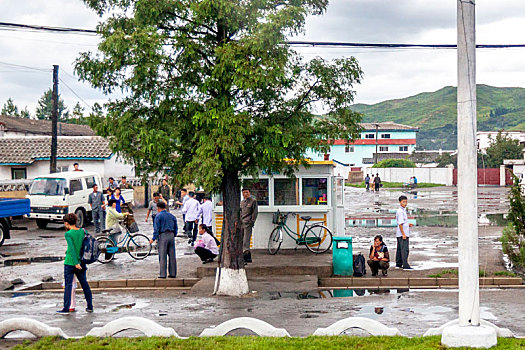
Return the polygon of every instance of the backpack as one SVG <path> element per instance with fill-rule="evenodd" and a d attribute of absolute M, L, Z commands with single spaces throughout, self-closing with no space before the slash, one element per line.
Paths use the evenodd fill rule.
<path fill-rule="evenodd" d="M 360 252 L 355 258 L 353 264 L 353 271 L 354 269 L 353 276 L 356 277 L 362 277 L 367 274 L 366 273 L 366 262 L 364 257 Z"/>
<path fill-rule="evenodd" d="M 100 250 L 99 248 L 98 241 L 84 229 L 85 235 L 82 244 L 80 252 L 80 259 L 81 263 L 86 264 L 90 264 L 96 262 L 100 254 Z"/>

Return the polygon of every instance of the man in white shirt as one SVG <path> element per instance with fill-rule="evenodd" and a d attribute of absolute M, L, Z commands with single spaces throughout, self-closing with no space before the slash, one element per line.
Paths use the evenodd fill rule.
<path fill-rule="evenodd" d="M 403 270 L 414 270 L 408 263 L 409 247 L 410 227 L 414 226 L 408 222 L 408 218 L 406 206 L 407 206 L 407 197 L 403 195 L 399 197 L 400 207 L 397 209 L 396 216 L 397 225 L 396 230 L 397 245 L 396 254 L 396 268 L 403 268 Z"/>
<path fill-rule="evenodd" d="M 186 188 L 182 188 L 181 191 L 182 202 L 177 200 L 175 203 L 176 204 L 180 205 L 182 209 L 184 206 L 184 205 L 190 197 L 188 196 L 188 192 Z M 185 215 L 183 212 L 183 221 L 185 221 Z"/>
<path fill-rule="evenodd" d="M 212 228 L 212 215 L 213 208 L 210 196 L 206 195 L 203 199 L 203 203 L 200 207 L 202 216 L 202 224 L 206 226 L 211 232 Z"/>
<path fill-rule="evenodd" d="M 197 237 L 198 229 L 198 224 L 199 218 L 201 211 L 199 202 L 194 198 L 195 194 L 192 190 L 189 193 L 189 199 L 184 202 L 182 209 L 182 213 L 184 216 L 185 226 L 184 224 L 184 229 L 189 239 L 188 243 L 194 246 L 194 243 Z"/>

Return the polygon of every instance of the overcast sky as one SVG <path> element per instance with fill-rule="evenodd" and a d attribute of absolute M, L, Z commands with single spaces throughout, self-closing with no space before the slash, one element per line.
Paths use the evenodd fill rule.
<path fill-rule="evenodd" d="M 397 43 L 456 44 L 456 0 L 332 0 L 325 15 L 309 18 L 304 40 L 354 42 Z M 97 38 L 89 35 L 64 35 L 19 31 L 0 30 L 0 104 L 10 97 L 21 107 L 27 106 L 33 114 L 36 102 L 45 90 L 51 87 L 52 81 L 51 69 L 53 64 L 60 64 L 61 80 L 60 92 L 70 110 L 79 99 L 65 84 L 90 105 L 97 101 L 102 102 L 108 97 L 73 78 L 73 62 L 81 51 L 96 50 Z M 388 99 L 405 97 L 425 91 L 433 91 L 448 85 L 456 85 L 456 50 L 435 50 L 427 49 L 409 50 L 344 48 L 297 48 L 308 58 L 319 56 L 330 58 L 354 55 L 359 61 L 364 72 L 362 84 L 356 86 L 356 103 L 375 103 Z M 81 0 L 0 0 L 0 21 L 55 26 L 65 26 L 90 29 L 94 28 L 99 19 L 94 13 L 87 9 Z M 477 0 L 477 44 L 525 44 L 525 0 Z M 504 49 L 478 50 L 477 82 L 497 86 L 525 87 L 525 48 L 519 49 Z M 9 64 L 31 67 L 38 70 L 13 66 Z"/>

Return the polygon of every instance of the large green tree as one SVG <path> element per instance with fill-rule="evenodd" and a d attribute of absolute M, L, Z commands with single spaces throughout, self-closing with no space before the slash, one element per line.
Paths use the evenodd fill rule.
<path fill-rule="evenodd" d="M 50 120 L 51 118 L 53 105 L 52 100 L 52 89 L 46 90 L 38 101 L 35 113 L 37 119 L 46 120 Z M 69 116 L 69 112 L 68 112 L 64 102 L 59 95 L 58 98 L 58 120 L 65 122 L 68 120 Z"/>
<path fill-rule="evenodd" d="M 523 147 L 520 145 L 519 140 L 516 140 L 505 134 L 500 131 L 496 136 L 495 139 L 491 139 L 489 147 L 486 149 L 486 167 L 491 168 L 499 168 L 501 164 L 502 166 L 505 159 L 522 159 L 523 155 Z"/>
<path fill-rule="evenodd" d="M 112 148 L 134 162 L 138 172 L 143 174 L 170 167 L 180 183 L 195 182 L 210 191 L 223 193 L 224 208 L 223 248 L 219 294 L 239 295 L 249 291 L 245 275 L 240 232 L 240 178 L 244 175 L 256 175 L 259 170 L 278 171 L 291 176 L 299 166 L 305 164 L 304 155 L 309 148 L 324 154 L 329 148 L 331 139 L 356 139 L 360 115 L 348 109 L 354 98 L 353 85 L 360 82 L 362 71 L 353 57 L 328 61 L 318 58 L 306 61 L 286 44 L 286 37 L 303 32 L 306 16 L 323 14 L 328 4 L 328 0 L 83 0 L 105 20 L 96 27 L 101 39 L 97 53 L 82 53 L 76 64 L 76 70 L 80 77 L 106 93 L 122 90 L 124 97 L 105 103 L 104 112 L 91 119 L 91 125 L 99 134 L 110 138 Z M 326 117 L 317 119 L 312 112 L 322 112 Z"/>

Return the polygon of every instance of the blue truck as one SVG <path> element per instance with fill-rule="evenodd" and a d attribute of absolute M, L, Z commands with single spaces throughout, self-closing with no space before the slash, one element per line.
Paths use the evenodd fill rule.
<path fill-rule="evenodd" d="M 10 234 L 11 230 L 18 229 L 22 229 L 12 225 L 12 219 L 19 218 L 24 216 L 30 214 L 30 199 L 24 199 L 0 198 L 0 246 L 2 246 L 5 239 L 10 239 Z"/>

